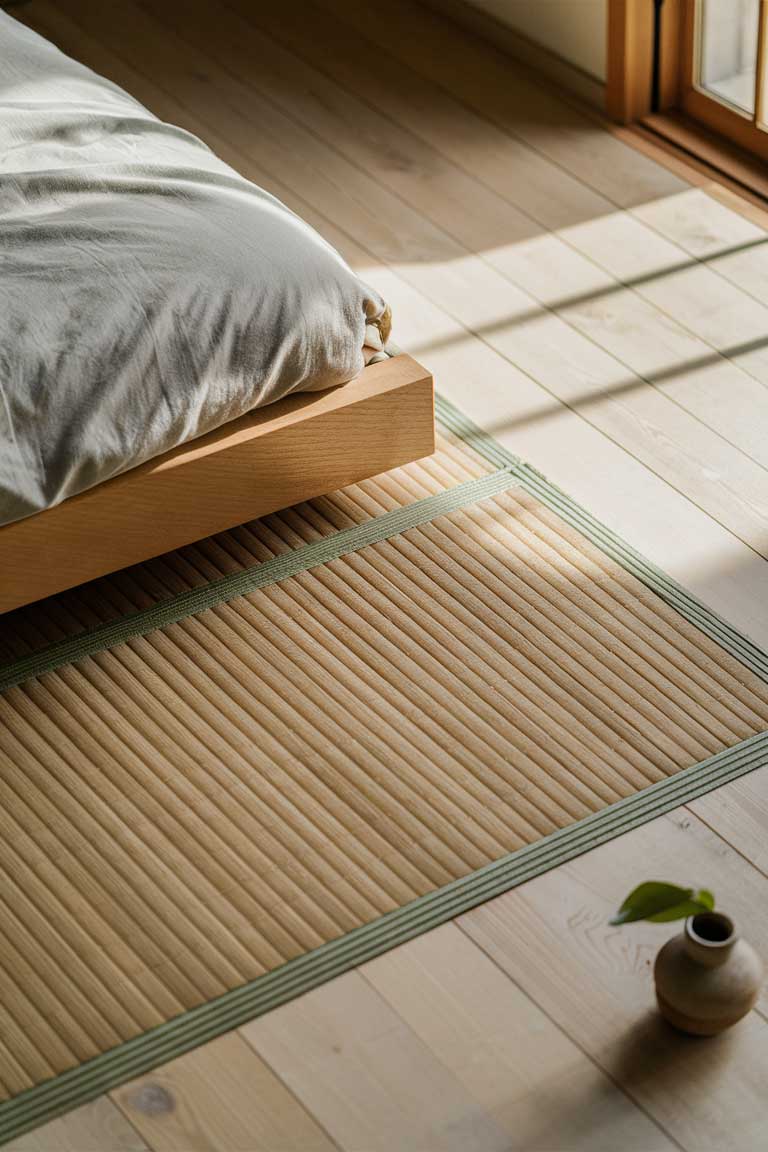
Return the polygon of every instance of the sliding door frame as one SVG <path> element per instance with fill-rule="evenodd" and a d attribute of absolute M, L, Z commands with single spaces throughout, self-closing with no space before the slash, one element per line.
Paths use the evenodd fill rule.
<path fill-rule="evenodd" d="M 764 159 L 768 159 L 768 131 L 757 126 L 765 121 L 765 113 L 762 77 L 765 60 L 765 38 L 768 31 L 768 0 L 759 0 L 759 27 L 755 95 L 755 115 L 741 112 L 714 94 L 706 92 L 696 85 L 695 78 L 697 69 L 696 58 L 698 49 L 697 14 L 695 0 L 685 0 L 683 5 L 681 49 L 679 69 L 682 80 L 682 88 L 679 101 L 682 112 L 740 147 Z"/>
<path fill-rule="evenodd" d="M 685 152 L 761 198 L 768 199 L 768 133 L 717 98 L 706 95 L 694 85 L 695 0 L 608 0 L 606 111 L 611 120 L 624 124 L 635 124 Z M 760 31 L 757 70 L 759 77 L 768 66 L 768 0 L 760 0 Z M 762 123 L 768 118 L 768 105 L 761 107 L 758 102 L 756 122 Z"/>

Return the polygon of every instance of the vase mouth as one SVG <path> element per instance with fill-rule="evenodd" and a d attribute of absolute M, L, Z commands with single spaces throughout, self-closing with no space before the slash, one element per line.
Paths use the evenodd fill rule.
<path fill-rule="evenodd" d="M 731 918 L 723 913 L 710 911 L 697 914 L 688 918 L 685 923 L 685 931 L 689 939 L 698 945 L 710 949 L 716 949 L 726 947 L 734 942 L 736 935 L 735 926 Z"/>

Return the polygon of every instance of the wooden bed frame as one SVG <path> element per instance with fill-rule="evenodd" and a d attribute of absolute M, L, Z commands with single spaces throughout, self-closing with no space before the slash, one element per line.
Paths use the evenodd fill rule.
<path fill-rule="evenodd" d="M 325 392 L 294 395 L 252 413 L 31 517 L 0 527 L 0 613 L 294 504 L 329 492 L 434 452 L 433 386 L 430 374 L 406 354 L 368 365 L 354 381 Z"/>

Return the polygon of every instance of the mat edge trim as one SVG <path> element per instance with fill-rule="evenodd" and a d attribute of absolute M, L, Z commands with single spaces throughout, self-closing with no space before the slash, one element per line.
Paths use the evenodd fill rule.
<path fill-rule="evenodd" d="M 203 1004 L 80 1065 L 0 1103 L 0 1145 L 239 1026 L 526 881 L 768 763 L 768 732 L 763 732 L 624 799 L 387 914 L 216 999 Z M 130 637 L 167 625 L 166 614 L 182 618 L 417 526 L 446 513 L 520 484 L 763 680 L 768 683 L 768 657 L 761 649 L 535 470 L 508 451 L 441 396 L 435 399 L 439 421 L 499 470 L 336 534 L 242 572 L 236 573 L 131 616 L 68 639 L 0 669 L 0 692 L 10 671 L 47 663 L 43 670 L 25 671 L 11 683 L 17 683 L 123 641 L 121 627 Z"/>
<path fill-rule="evenodd" d="M 23 656 L 0 667 L 0 694 L 24 682 L 161 628 L 167 627 L 189 616 L 199 614 L 236 598 L 256 591 L 418 527 L 439 517 L 491 498 L 522 483 L 508 468 L 502 468 L 334 533 L 248 568 L 236 571 L 135 612 L 104 623 Z"/>
<path fill-rule="evenodd" d="M 226 576 L 142 610 L 61 641 L 0 667 L 0 692 L 45 673 L 217 605 L 383 540 L 518 484 L 561 518 L 762 680 L 768 684 L 768 656 L 746 636 L 606 526 L 534 468 L 515 456 L 437 392 L 434 407 L 438 421 L 471 447 L 497 471 L 338 532 L 258 565 Z"/>
<path fill-rule="evenodd" d="M 89 1060 L 0 1104 L 0 1145 L 94 1098 L 274 1009 L 361 964 L 549 870 L 768 763 L 768 732 L 761 733 L 621 800 L 379 918 L 288 963 Z"/>
<path fill-rule="evenodd" d="M 445 427 L 464 441 L 488 462 L 500 468 L 508 468 L 526 491 L 559 515 L 562 519 L 647 587 L 761 679 L 768 684 L 768 655 L 756 644 L 665 572 L 635 549 L 536 469 L 508 451 L 445 398 L 436 393 L 435 404 L 436 416 Z"/>

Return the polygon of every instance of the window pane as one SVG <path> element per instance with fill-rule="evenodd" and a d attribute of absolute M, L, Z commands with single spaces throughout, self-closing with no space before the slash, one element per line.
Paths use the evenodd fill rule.
<path fill-rule="evenodd" d="M 759 0 L 699 0 L 698 11 L 699 44 L 698 57 L 698 86 L 705 91 L 750 114 L 755 114 L 754 97 L 758 34 Z"/>

